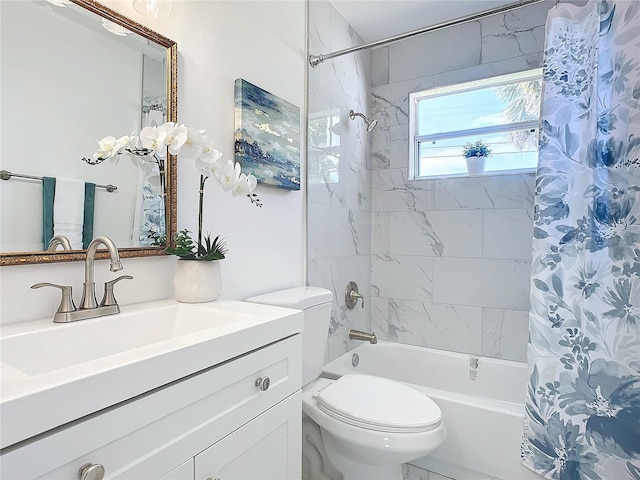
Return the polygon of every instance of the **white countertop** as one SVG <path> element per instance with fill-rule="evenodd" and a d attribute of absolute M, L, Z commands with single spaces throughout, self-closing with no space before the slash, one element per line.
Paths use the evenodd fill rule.
<path fill-rule="evenodd" d="M 0 337 L 3 347 L 0 354 L 0 448 L 6 447 L 171 382 L 302 331 L 304 314 L 298 310 L 227 300 L 201 304 L 181 304 L 173 299 L 141 304 L 122 306 L 120 314 L 65 324 L 54 324 L 51 319 L 46 319 L 2 327 Z M 48 340 L 39 346 L 33 339 L 37 337 Z M 119 345 L 120 351 L 109 349 L 113 342 Z M 153 321 L 164 316 L 166 321 Z M 78 363 L 77 358 L 87 359 Z"/>

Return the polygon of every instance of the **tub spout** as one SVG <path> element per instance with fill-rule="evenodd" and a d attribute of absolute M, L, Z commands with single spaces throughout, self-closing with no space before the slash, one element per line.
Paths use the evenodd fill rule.
<path fill-rule="evenodd" d="M 367 341 L 372 344 L 377 344 L 377 338 L 375 333 L 369 333 L 353 329 L 350 329 L 348 333 L 348 338 L 351 340 L 358 340 Z"/>

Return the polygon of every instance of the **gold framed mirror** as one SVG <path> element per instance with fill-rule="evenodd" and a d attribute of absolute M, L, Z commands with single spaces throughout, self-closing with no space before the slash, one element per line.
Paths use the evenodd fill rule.
<path fill-rule="evenodd" d="M 98 140 L 107 136 L 121 136 L 140 131 L 143 126 L 177 121 L 177 43 L 93 0 L 25 0 L 20 2 L 1 2 L 1 87 L 3 127 L 1 143 L 0 266 L 75 261 L 85 259 L 85 250 L 48 251 L 43 217 L 51 206 L 46 204 L 43 178 L 69 178 L 95 184 L 95 196 L 81 206 L 91 205 L 93 236 L 106 235 L 113 239 L 123 258 L 165 255 L 164 250 L 176 230 L 177 202 L 176 158 L 168 154 L 163 168 L 159 161 L 153 172 L 125 158 L 94 166 L 82 161 L 83 157 L 91 158 Z M 115 185 L 117 189 L 100 188 Z"/>

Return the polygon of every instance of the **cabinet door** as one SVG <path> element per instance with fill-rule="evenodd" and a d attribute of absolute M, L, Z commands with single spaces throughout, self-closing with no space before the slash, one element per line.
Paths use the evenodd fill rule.
<path fill-rule="evenodd" d="M 194 458 L 188 460 L 188 461 L 177 467 L 168 473 L 162 476 L 159 480 L 194 480 Z"/>
<path fill-rule="evenodd" d="M 195 457 L 195 480 L 215 479 L 224 480 L 282 480 L 286 479 L 297 480 L 301 477 L 301 393 L 297 392 L 230 434 Z"/>

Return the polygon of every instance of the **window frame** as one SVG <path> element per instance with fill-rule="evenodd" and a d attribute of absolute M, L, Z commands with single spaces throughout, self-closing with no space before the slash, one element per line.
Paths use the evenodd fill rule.
<path fill-rule="evenodd" d="M 473 176 L 466 173 L 454 174 L 428 175 L 418 176 L 420 164 L 419 154 L 421 142 L 459 137 L 465 135 L 479 135 L 519 129 L 535 129 L 539 134 L 540 120 L 540 114 L 537 120 L 518 122 L 492 126 L 458 130 L 435 134 L 423 135 L 416 135 L 418 128 L 418 105 L 421 100 L 490 87 L 495 87 L 535 79 L 542 79 L 543 68 L 537 68 L 508 74 L 494 76 L 478 80 L 456 84 L 436 87 L 415 92 L 409 93 L 409 151 L 408 180 L 418 180 L 457 177 L 468 177 Z M 486 176 L 535 172 L 536 168 L 521 168 L 487 172 L 483 173 Z"/>

